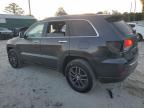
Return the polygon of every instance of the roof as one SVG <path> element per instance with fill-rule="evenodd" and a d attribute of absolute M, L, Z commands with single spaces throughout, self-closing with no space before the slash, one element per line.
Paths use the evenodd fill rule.
<path fill-rule="evenodd" d="M 5 18 L 18 19 L 36 19 L 32 16 L 27 16 L 17 15 L 5 14 L 0 14 L 0 18 Z"/>
<path fill-rule="evenodd" d="M 67 19 L 88 19 L 94 17 L 104 17 L 102 18 L 112 16 L 110 15 L 105 15 L 91 14 L 82 14 L 80 15 L 67 15 L 61 16 L 51 17 L 44 19 L 44 21 L 47 20 L 54 20 Z"/>

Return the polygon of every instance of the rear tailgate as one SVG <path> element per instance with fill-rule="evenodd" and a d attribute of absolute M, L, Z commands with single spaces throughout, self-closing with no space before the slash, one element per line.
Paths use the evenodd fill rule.
<path fill-rule="evenodd" d="M 108 17 L 106 20 L 112 25 L 116 32 L 118 32 L 117 35 L 118 33 L 120 38 L 121 36 L 121 40 L 118 42 L 120 42 L 122 47 L 121 48 L 119 53 L 129 61 L 130 61 L 136 58 L 138 54 L 137 39 L 136 34 L 134 34 L 131 28 L 127 25 L 125 21 L 123 21 L 121 16 L 110 16 L 112 17 Z"/>

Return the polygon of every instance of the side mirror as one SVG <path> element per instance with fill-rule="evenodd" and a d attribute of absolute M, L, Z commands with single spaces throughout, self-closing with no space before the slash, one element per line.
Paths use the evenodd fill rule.
<path fill-rule="evenodd" d="M 19 36 L 20 38 L 24 38 L 24 33 L 23 32 L 19 32 Z"/>
<path fill-rule="evenodd" d="M 19 32 L 19 37 L 22 38 L 26 38 L 26 36 L 24 32 Z"/>

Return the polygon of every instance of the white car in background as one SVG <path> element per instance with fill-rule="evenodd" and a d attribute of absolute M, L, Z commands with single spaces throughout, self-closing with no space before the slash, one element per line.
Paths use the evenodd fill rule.
<path fill-rule="evenodd" d="M 130 23 L 127 23 L 136 33 L 138 36 L 138 40 L 140 41 L 144 40 L 144 25 L 143 24 L 139 24 L 131 22 L 132 23 L 128 22 Z"/>

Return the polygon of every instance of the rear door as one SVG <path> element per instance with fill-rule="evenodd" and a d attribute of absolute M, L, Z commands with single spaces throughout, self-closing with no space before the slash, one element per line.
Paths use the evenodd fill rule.
<path fill-rule="evenodd" d="M 81 19 L 77 19 L 73 20 L 70 20 L 69 29 L 70 27 L 70 53 L 71 55 L 78 54 L 82 57 L 83 55 L 83 57 L 85 56 L 89 57 L 86 55 L 90 54 L 94 54 L 96 52 L 98 40 L 98 33 L 90 21 Z"/>
<path fill-rule="evenodd" d="M 68 54 L 69 44 L 69 38 L 68 25 L 67 21 L 51 21 L 53 22 L 48 22 L 47 25 L 47 29 L 45 34 L 43 38 L 42 36 L 41 43 L 41 52 L 43 59 L 43 63 L 45 63 L 48 67 L 53 68 L 57 68 L 59 61 L 65 54 Z"/>

